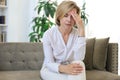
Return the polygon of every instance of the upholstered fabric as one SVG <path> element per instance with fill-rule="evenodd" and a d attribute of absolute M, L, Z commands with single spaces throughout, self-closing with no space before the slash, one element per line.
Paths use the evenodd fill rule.
<path fill-rule="evenodd" d="M 22 70 L 18 71 L 0 71 L 0 80 L 41 80 L 40 77 L 40 75 L 39 70 L 28 70 L 30 71 L 25 70 Z"/>
<path fill-rule="evenodd" d="M 87 70 L 86 74 L 87 72 L 86 76 L 87 74 L 87 76 L 86 80 L 120 80 L 120 76 L 116 75 L 116 74 L 105 71 L 95 70 Z"/>
<path fill-rule="evenodd" d="M 101 70 L 105 70 L 107 57 L 107 50 L 108 46 L 109 38 L 103 38 L 99 39 L 96 39 L 94 48 L 93 59 L 93 67 L 96 69 Z"/>
<path fill-rule="evenodd" d="M 10 70 L 27 70 L 32 69 L 30 70 L 34 70 L 38 69 L 37 70 L 41 68 L 42 67 L 43 59 L 44 58 L 43 55 L 42 44 L 40 43 L 28 43 L 30 44 L 26 43 L 0 43 L 0 69 L 1 71 Z"/>
<path fill-rule="evenodd" d="M 108 48 L 108 53 L 110 54 L 107 55 L 108 59 L 107 60 L 106 67 L 107 71 L 109 71 L 113 73 L 118 74 L 118 54 L 115 53 L 118 53 L 118 46 L 117 48 L 118 44 L 119 43 L 109 43 Z"/>
<path fill-rule="evenodd" d="M 95 38 L 90 38 L 86 40 L 86 53 L 84 61 L 85 65 L 87 70 L 91 70 L 93 67 L 93 54 L 95 41 Z"/>

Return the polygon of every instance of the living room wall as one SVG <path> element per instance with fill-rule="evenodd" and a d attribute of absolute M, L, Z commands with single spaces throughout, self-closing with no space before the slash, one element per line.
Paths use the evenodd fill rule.
<path fill-rule="evenodd" d="M 32 20 L 33 14 L 34 16 L 34 11 L 35 5 L 37 1 L 38 0 L 18 0 L 20 1 L 16 0 L 8 0 L 8 19 L 7 23 L 8 21 L 7 25 L 8 23 L 7 30 L 7 42 L 29 42 L 29 38 L 28 35 L 30 31 L 30 25 Z"/>

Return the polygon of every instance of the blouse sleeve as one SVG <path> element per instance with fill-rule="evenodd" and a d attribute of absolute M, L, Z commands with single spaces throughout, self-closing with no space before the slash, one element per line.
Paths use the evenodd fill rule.
<path fill-rule="evenodd" d="M 55 63 L 53 52 L 50 41 L 50 34 L 47 33 L 49 32 L 46 32 L 43 37 L 43 41 L 42 39 L 43 43 L 43 47 L 44 55 L 44 65 L 50 70 L 54 72 L 58 72 L 59 74 L 59 69 L 58 68 L 60 64 L 59 63 Z"/>
<path fill-rule="evenodd" d="M 77 36 L 76 41 L 75 39 L 74 50 L 74 60 L 84 60 L 86 47 L 86 41 L 85 37 L 83 37 Z"/>

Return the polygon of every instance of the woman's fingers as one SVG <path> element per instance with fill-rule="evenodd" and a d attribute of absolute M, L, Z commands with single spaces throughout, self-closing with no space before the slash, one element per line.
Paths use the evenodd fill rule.
<path fill-rule="evenodd" d="M 81 15 L 78 15 L 76 11 L 72 11 L 71 14 L 73 18 L 75 21 L 75 23 L 80 23 L 82 20 L 80 16 Z"/>
<path fill-rule="evenodd" d="M 79 64 L 74 63 L 73 65 L 73 69 L 72 74 L 75 75 L 81 73 L 83 71 L 83 67 Z"/>

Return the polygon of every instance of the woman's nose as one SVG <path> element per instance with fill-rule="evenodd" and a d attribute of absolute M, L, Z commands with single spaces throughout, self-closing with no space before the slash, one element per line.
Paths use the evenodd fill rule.
<path fill-rule="evenodd" d="M 72 20 L 72 16 L 68 16 L 67 20 L 68 18 L 68 21 L 70 21 Z"/>

